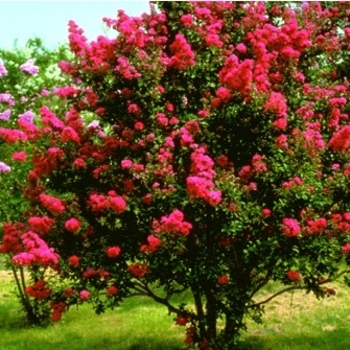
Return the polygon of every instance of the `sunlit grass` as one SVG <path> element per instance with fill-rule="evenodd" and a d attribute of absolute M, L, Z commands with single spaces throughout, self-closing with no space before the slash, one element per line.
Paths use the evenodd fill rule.
<path fill-rule="evenodd" d="M 183 341 L 185 335 L 184 328 L 174 325 L 173 316 L 168 316 L 167 309 L 144 297 L 134 297 L 129 299 L 120 307 L 113 311 L 110 310 L 100 316 L 96 315 L 89 305 L 83 306 L 78 309 L 74 308 L 65 313 L 62 321 L 46 328 L 33 328 L 25 327 L 20 307 L 13 293 L 14 289 L 10 272 L 0 271 L 0 350 L 118 350 L 182 350 L 187 349 Z M 323 350 L 346 349 L 350 347 L 350 290 L 345 286 L 335 282 L 332 286 L 336 291 L 338 295 L 318 300 L 313 296 L 300 291 L 290 294 L 283 294 L 266 305 L 266 312 L 263 325 L 258 325 L 248 320 L 249 330 L 242 335 L 240 350 Z M 270 286 L 259 296 L 262 300 L 276 290 L 276 286 Z"/>
<path fill-rule="evenodd" d="M 262 325 L 257 325 L 249 322 L 249 330 L 243 336 L 244 350 L 271 350 L 275 349 L 282 350 L 325 350 L 346 349 L 350 348 L 350 289 L 341 283 L 334 283 L 328 287 L 331 287 L 336 291 L 336 295 L 317 300 L 314 295 L 301 291 L 281 295 L 268 304 L 266 304 L 264 321 Z M 268 292 L 263 292 L 266 298 Z M 264 299 L 262 294 L 261 299 Z"/>

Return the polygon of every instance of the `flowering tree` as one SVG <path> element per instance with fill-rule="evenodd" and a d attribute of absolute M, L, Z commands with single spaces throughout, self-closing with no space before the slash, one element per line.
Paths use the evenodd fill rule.
<path fill-rule="evenodd" d="M 348 24 L 349 2 L 325 3 L 311 2 L 289 8 L 288 3 L 236 2 L 157 2 L 158 10 L 151 6 L 151 12 L 136 19 L 119 10 L 117 19 L 104 19 L 107 25 L 119 31 L 116 40 L 100 36 L 89 44 L 82 30 L 73 22 L 69 23 L 69 42 L 75 60 L 59 62 L 60 69 L 71 77 L 71 83 L 54 91 L 71 106 L 65 115 L 57 113 L 47 106 L 40 107 L 40 135 L 33 136 L 43 145 L 33 157 L 25 195 L 32 208 L 22 223 L 5 223 L 2 251 L 11 255 L 13 264 L 33 268 L 51 267 L 61 278 L 60 289 L 43 277 L 27 290 L 29 296 L 51 302 L 53 320 L 58 321 L 70 305 L 92 301 L 97 312 L 117 305 L 126 297 L 136 292 L 147 295 L 176 314 L 176 324 L 186 327 L 186 343 L 196 345 L 201 349 L 232 349 L 244 324 L 244 316 L 249 314 L 259 321 L 265 303 L 286 290 L 303 289 L 321 296 L 331 292 L 324 284 L 344 276 L 346 283 L 348 270 L 338 270 L 350 262 L 349 146 L 350 140 L 347 69 L 349 61 L 350 28 Z M 281 291 L 265 300 L 256 300 L 256 293 L 272 280 L 281 282 Z M 189 290 L 194 302 L 177 306 L 172 301 L 171 296 Z"/>
<path fill-rule="evenodd" d="M 57 66 L 57 61 L 68 57 L 67 48 L 63 47 L 50 51 L 45 48 L 40 39 L 30 39 L 24 48 L 16 48 L 10 51 L 0 49 L 0 178 L 1 182 L 0 195 L 0 218 L 1 226 L 6 235 L 3 240 L 1 252 L 10 254 L 11 258 L 14 253 L 23 251 L 23 247 L 18 248 L 16 232 L 8 222 L 14 222 L 20 219 L 30 208 L 30 203 L 23 198 L 23 192 L 26 187 L 27 172 L 32 168 L 31 158 L 42 147 L 47 146 L 36 141 L 42 135 L 38 123 L 38 109 L 42 104 L 47 104 L 56 111 L 64 110 L 65 102 L 53 94 L 51 90 L 57 85 L 62 85 L 66 79 Z M 29 299 L 27 285 L 35 282 L 44 273 L 33 266 L 26 275 L 22 266 L 10 264 L 17 287 L 18 295 L 28 320 L 32 323 L 41 323 L 50 317 L 50 312 L 46 301 L 42 302 L 40 298 Z M 22 226 L 17 224 L 13 227 L 18 228 Z M 45 317 L 45 308 L 47 317 Z"/>

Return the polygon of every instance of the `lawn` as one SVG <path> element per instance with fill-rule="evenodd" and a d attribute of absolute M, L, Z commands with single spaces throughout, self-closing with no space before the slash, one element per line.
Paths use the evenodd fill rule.
<path fill-rule="evenodd" d="M 24 327 L 20 308 L 12 292 L 14 288 L 9 271 L 0 270 L 0 350 L 49 350 L 53 349 L 62 350 L 153 350 L 157 349 L 176 350 L 187 349 L 183 342 L 184 336 L 184 329 L 174 324 L 165 307 L 160 306 L 143 297 L 130 298 L 117 310 L 106 312 L 98 317 L 87 305 L 78 309 L 74 308 L 64 315 L 62 321 L 47 328 L 30 328 Z M 249 330 L 243 334 L 240 349 L 245 350 L 323 350 L 346 349 L 350 347 L 350 290 L 339 283 L 332 285 L 338 295 L 318 300 L 312 296 L 299 291 L 292 294 L 285 294 L 278 297 L 266 306 L 266 313 L 262 326 L 248 320 Z M 269 286 L 259 297 L 263 299 L 274 291 L 276 286 Z"/>

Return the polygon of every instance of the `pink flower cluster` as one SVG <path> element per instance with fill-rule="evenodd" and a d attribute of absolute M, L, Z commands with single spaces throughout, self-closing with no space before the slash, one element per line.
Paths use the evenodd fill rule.
<path fill-rule="evenodd" d="M 184 70 L 191 66 L 195 65 L 195 55 L 187 41 L 185 37 L 181 34 L 176 34 L 174 42 L 170 46 L 171 51 L 174 55 L 169 59 L 168 66 L 180 70 Z"/>
<path fill-rule="evenodd" d="M 213 170 L 214 164 L 213 160 L 207 155 L 205 155 L 205 149 L 202 147 L 198 147 L 191 155 L 191 176 L 187 177 L 186 182 L 188 191 L 191 199 L 196 198 L 201 198 L 208 203 L 213 206 L 218 205 L 221 201 L 221 191 L 215 190 L 214 189 L 215 186 L 212 180 L 217 173 Z"/>
<path fill-rule="evenodd" d="M 249 59 L 242 60 L 244 61 L 239 64 L 239 58 L 233 54 L 225 60 L 224 65 L 219 74 L 219 82 L 224 84 L 230 89 L 235 92 L 240 93 L 243 97 L 249 94 L 251 90 L 252 76 L 253 60 Z"/>
<path fill-rule="evenodd" d="M 148 244 L 143 245 L 140 247 L 140 251 L 146 253 L 152 253 L 158 250 L 162 243 L 162 240 L 157 237 L 153 235 L 149 235 L 147 239 L 148 243 Z"/>
<path fill-rule="evenodd" d="M 329 141 L 328 145 L 333 151 L 342 152 L 343 152 L 349 147 L 350 143 L 350 126 L 346 125 L 334 134 L 330 141 Z"/>
<path fill-rule="evenodd" d="M 291 218 L 284 218 L 283 220 L 283 224 L 282 229 L 286 236 L 291 237 L 295 237 L 299 235 L 301 231 L 301 229 L 299 223 L 295 220 Z"/>
<path fill-rule="evenodd" d="M 273 123 L 273 126 L 280 130 L 285 130 L 287 126 L 287 103 L 285 97 L 280 93 L 276 92 L 272 92 L 268 100 L 265 104 L 263 109 L 267 112 L 273 113 L 277 118 Z"/>
<path fill-rule="evenodd" d="M 35 66 L 34 61 L 33 59 L 30 59 L 25 62 L 25 63 L 20 66 L 20 70 L 29 74 L 30 75 L 34 75 L 38 73 L 39 71 L 39 67 L 37 66 Z"/>
<path fill-rule="evenodd" d="M 111 208 L 115 213 L 120 214 L 122 213 L 126 210 L 127 204 L 123 197 L 119 196 L 114 192 L 116 191 L 109 191 L 107 196 L 100 194 L 91 194 L 88 201 L 88 205 L 90 206 L 92 211 L 96 213 L 100 213 Z"/>
<path fill-rule="evenodd" d="M 59 256 L 55 253 L 53 248 L 49 248 L 45 242 L 34 232 L 30 231 L 23 234 L 21 238 L 25 249 L 21 252 L 14 256 L 13 255 L 12 262 L 15 264 L 21 266 L 30 266 L 36 264 L 43 266 L 47 266 L 54 267 L 58 265 L 59 260 Z"/>
<path fill-rule="evenodd" d="M 175 210 L 168 216 L 163 216 L 160 221 L 156 220 L 153 221 L 152 227 L 155 233 L 159 234 L 160 233 L 179 233 L 185 236 L 189 234 L 192 227 L 191 223 L 184 221 L 184 214 L 179 210 Z"/>
<path fill-rule="evenodd" d="M 0 138 L 4 139 L 5 142 L 9 144 L 13 144 L 18 141 L 23 141 L 27 140 L 27 135 L 23 131 L 15 129 L 0 128 Z"/>
<path fill-rule="evenodd" d="M 53 214 L 59 215 L 63 213 L 65 209 L 65 206 L 62 201 L 58 198 L 42 193 L 39 196 L 40 203 L 41 203 L 44 208 L 48 210 Z"/>
<path fill-rule="evenodd" d="M 8 72 L 2 60 L 0 58 L 0 77 L 6 76 L 8 73 Z"/>

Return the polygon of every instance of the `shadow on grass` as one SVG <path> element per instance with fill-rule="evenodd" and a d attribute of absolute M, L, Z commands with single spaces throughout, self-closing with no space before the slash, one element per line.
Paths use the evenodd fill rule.
<path fill-rule="evenodd" d="M 247 333 L 237 350 L 276 350 L 274 349 L 283 350 L 323 350 L 346 349 L 350 349 L 350 326 L 349 329 L 345 328 L 337 329 L 329 331 L 316 330 L 314 335 L 300 333 L 296 334 L 286 333 L 279 333 L 264 335 L 250 335 Z"/>
<path fill-rule="evenodd" d="M 58 341 L 53 339 L 49 340 L 44 337 L 39 337 L 35 335 L 29 336 L 25 339 L 18 341 L 14 333 L 12 341 L 7 341 L 4 344 L 0 338 L 0 346 L 1 350 L 49 350 L 53 349 L 66 350 L 159 350 L 184 350 L 188 349 L 184 344 L 182 347 L 181 342 L 170 342 L 159 338 L 157 339 L 145 337 L 138 337 L 134 339 L 123 339 L 119 334 L 114 340 L 109 338 L 105 339 L 102 337 L 95 336 L 88 339 L 85 337 L 78 337 L 72 334 L 72 338 L 62 341 Z M 96 334 L 98 331 L 98 327 L 96 327 Z"/>

